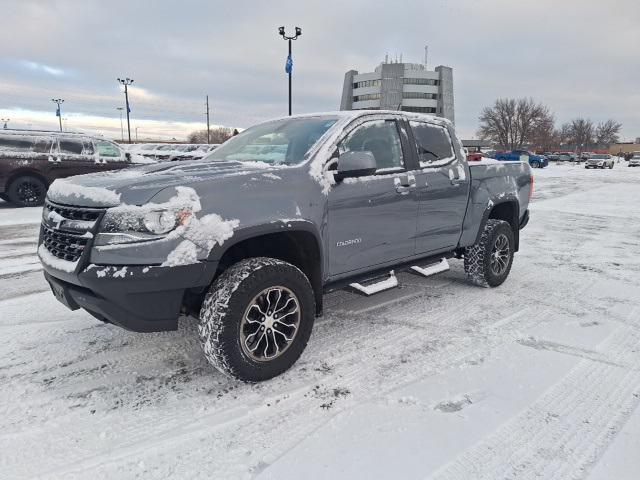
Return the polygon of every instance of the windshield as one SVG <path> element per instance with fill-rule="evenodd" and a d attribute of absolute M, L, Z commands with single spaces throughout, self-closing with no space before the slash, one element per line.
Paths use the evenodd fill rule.
<path fill-rule="evenodd" d="M 204 158 L 204 160 L 221 160 L 247 162 L 259 161 L 277 165 L 294 165 L 300 163 L 305 159 L 305 155 L 323 134 L 337 121 L 338 117 L 334 116 L 319 116 L 278 120 L 257 125 L 246 130 L 225 142 Z"/>

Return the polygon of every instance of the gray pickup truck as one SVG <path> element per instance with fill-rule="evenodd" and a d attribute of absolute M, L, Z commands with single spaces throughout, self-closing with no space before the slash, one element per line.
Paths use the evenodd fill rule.
<path fill-rule="evenodd" d="M 398 285 L 394 271 L 408 269 L 426 276 L 447 269 L 447 258 L 462 258 L 468 278 L 477 285 L 494 287 L 504 283 L 519 245 L 519 231 L 526 225 L 533 182 L 529 165 L 519 162 L 480 161 L 469 165 L 450 122 L 432 116 L 392 111 L 354 111 L 296 116 L 268 121 L 243 131 L 202 160 L 77 176 L 52 183 L 45 202 L 38 252 L 54 296 L 71 309 L 82 308 L 98 319 L 141 333 L 176 329 L 180 314 L 199 318 L 199 332 L 206 359 L 225 374 L 250 382 L 269 379 L 287 370 L 299 358 L 310 336 L 315 317 L 323 313 L 323 293 L 338 288 L 351 288 L 368 295 Z"/>

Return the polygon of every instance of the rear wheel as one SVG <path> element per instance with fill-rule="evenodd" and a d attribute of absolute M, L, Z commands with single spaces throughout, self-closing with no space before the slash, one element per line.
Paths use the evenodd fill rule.
<path fill-rule="evenodd" d="M 468 279 L 476 285 L 494 287 L 501 285 L 508 277 L 512 264 L 514 252 L 514 233 L 509 223 L 502 220 L 488 219 L 478 243 L 465 249 L 464 258 L 464 266 Z"/>
<path fill-rule="evenodd" d="M 306 346 L 314 324 L 315 304 L 313 290 L 305 274 L 293 265 L 273 258 L 258 257 L 243 260 L 232 266 L 215 281 L 205 298 L 201 309 L 199 332 L 205 355 L 208 361 L 225 375 L 248 382 L 256 382 L 273 378 L 290 368 L 297 360 Z"/>
<path fill-rule="evenodd" d="M 37 206 L 43 204 L 47 189 L 43 181 L 34 176 L 21 176 L 12 181 L 7 190 L 7 195 L 10 202 L 20 207 Z"/>

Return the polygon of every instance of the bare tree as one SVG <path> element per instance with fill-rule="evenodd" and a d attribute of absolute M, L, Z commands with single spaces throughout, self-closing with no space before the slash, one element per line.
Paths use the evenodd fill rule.
<path fill-rule="evenodd" d="M 534 129 L 532 134 L 530 143 L 537 149 L 544 151 L 548 151 L 550 150 L 559 143 L 558 137 L 558 133 L 555 128 L 555 121 L 552 115 L 548 115 L 547 117 L 542 119 Z"/>
<path fill-rule="evenodd" d="M 565 124 L 561 127 L 567 132 L 567 143 L 580 152 L 593 146 L 595 142 L 594 135 L 595 137 L 595 128 L 593 123 L 591 120 L 582 118 L 576 118 Z"/>
<path fill-rule="evenodd" d="M 610 119 L 602 123 L 598 124 L 595 130 L 595 139 L 597 144 L 603 146 L 609 147 L 610 145 L 619 141 L 619 133 L 622 127 L 622 124 Z"/>
<path fill-rule="evenodd" d="M 533 140 L 537 132 L 548 131 L 548 125 L 553 124 L 554 120 L 547 107 L 540 103 L 536 103 L 532 98 L 523 98 L 519 99 L 498 99 L 492 107 L 484 107 L 479 118 L 480 126 L 478 133 L 482 139 L 489 140 L 503 148 L 512 149 L 518 149 Z"/>
<path fill-rule="evenodd" d="M 228 139 L 233 135 L 233 131 L 235 131 L 230 128 L 221 127 L 217 128 L 210 129 L 210 143 L 222 143 Z M 199 130 L 195 131 L 188 135 L 188 143 L 207 143 L 207 130 Z"/>

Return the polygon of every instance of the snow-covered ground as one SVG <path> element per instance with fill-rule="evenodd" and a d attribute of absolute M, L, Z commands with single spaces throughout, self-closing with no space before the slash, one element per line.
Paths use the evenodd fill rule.
<path fill-rule="evenodd" d="M 536 187 L 530 223 L 524 231 L 510 278 L 498 289 L 481 289 L 467 284 L 459 261 L 451 261 L 452 269 L 429 279 L 403 272 L 397 276 L 401 287 L 367 298 L 345 290 L 328 295 L 325 317 L 317 321 L 308 349 L 290 372 L 265 384 L 248 385 L 229 380 L 211 368 L 201 354 L 194 323 L 184 318 L 177 333 L 137 334 L 99 323 L 83 311 L 69 312 L 52 297 L 34 264 L 38 212 L 0 208 L 0 478 L 249 478 L 272 479 L 304 478 L 495 479 L 539 478 L 640 479 L 640 185 L 640 169 L 630 169 L 623 163 L 610 170 L 585 170 L 582 166 L 558 165 L 535 171 Z"/>

